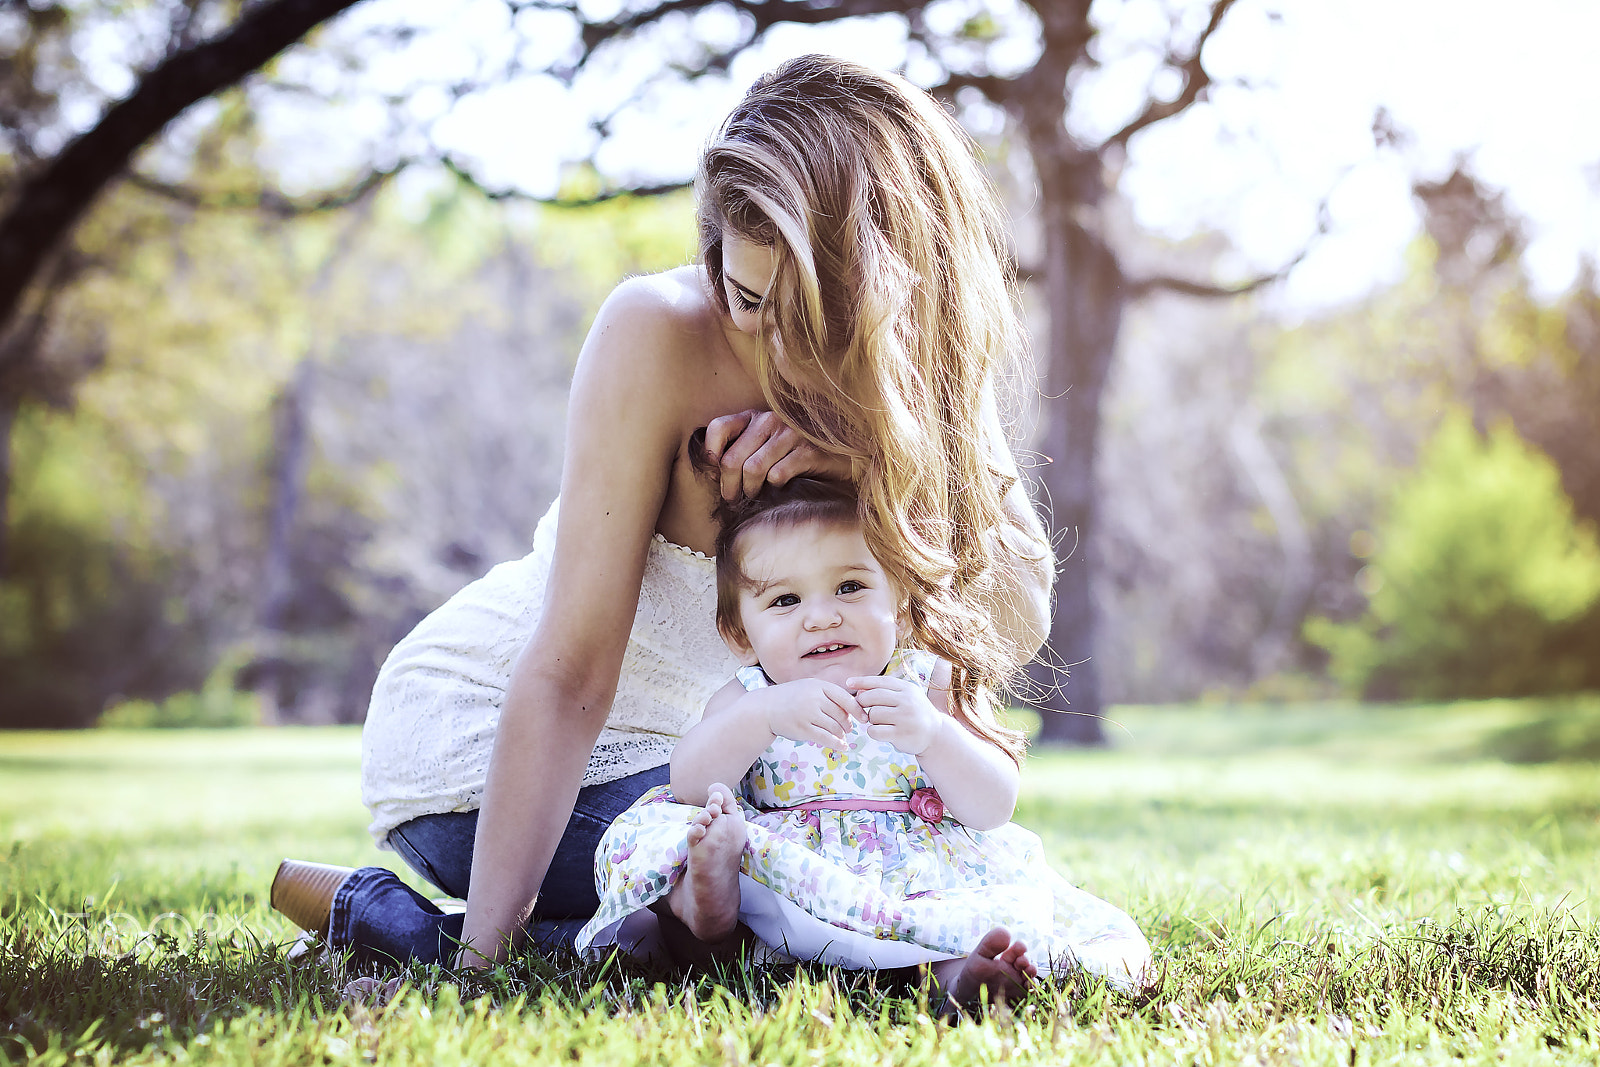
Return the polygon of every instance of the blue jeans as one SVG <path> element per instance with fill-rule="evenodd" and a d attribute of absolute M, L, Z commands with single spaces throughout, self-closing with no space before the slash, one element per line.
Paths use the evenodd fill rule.
<path fill-rule="evenodd" d="M 351 874 L 338 889 L 333 902 L 329 937 L 333 947 L 354 949 L 357 960 L 367 963 L 396 962 L 451 963 L 465 922 L 462 914 L 447 915 L 384 867 L 364 867 Z M 599 907 L 594 880 L 594 857 L 599 841 L 611 822 L 651 787 L 667 783 L 670 769 L 665 764 L 612 782 L 581 788 L 573 811 L 538 894 L 527 929 L 539 952 L 572 947 L 578 932 Z M 386 840 L 414 870 L 445 893 L 462 899 L 467 896 L 478 811 L 425 815 L 393 829 Z"/>

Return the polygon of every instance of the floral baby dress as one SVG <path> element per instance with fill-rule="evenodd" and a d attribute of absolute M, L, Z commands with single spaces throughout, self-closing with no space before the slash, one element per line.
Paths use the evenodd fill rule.
<path fill-rule="evenodd" d="M 985 932 L 1002 925 L 1024 943 L 1041 970 L 1060 974 L 1081 967 L 1126 990 L 1142 986 L 1150 960 L 1149 945 L 1133 921 L 1119 909 L 1073 886 L 1048 866 L 1039 837 L 1011 823 L 988 831 L 971 830 L 948 816 L 913 756 L 867 736 L 863 723 L 853 722 L 843 750 L 779 738 L 759 756 L 742 781 L 739 800 L 749 837 L 741 861 L 740 919 L 777 958 L 812 960 L 848 968 L 899 967 L 970 954 Z M 601 908 L 579 935 L 577 947 L 597 957 L 612 947 L 623 919 L 667 894 L 686 871 L 688 825 L 700 808 L 677 803 L 665 785 L 650 791 L 612 824 L 596 851 L 596 875 Z M 927 651 L 897 651 L 885 672 L 926 685 L 937 660 Z M 737 675 L 748 690 L 770 684 L 759 667 L 745 667 Z"/>

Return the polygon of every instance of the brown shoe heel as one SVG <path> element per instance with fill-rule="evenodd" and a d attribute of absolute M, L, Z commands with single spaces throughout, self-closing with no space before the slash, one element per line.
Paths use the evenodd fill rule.
<path fill-rule="evenodd" d="M 337 890 L 355 869 L 347 867 L 286 859 L 279 866 L 271 886 L 270 905 L 303 929 L 321 934 L 327 934 L 333 901 Z"/>

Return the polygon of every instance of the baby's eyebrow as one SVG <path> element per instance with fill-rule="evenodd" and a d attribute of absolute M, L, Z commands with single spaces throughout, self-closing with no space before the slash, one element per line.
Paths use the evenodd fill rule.
<path fill-rule="evenodd" d="M 751 579 L 747 579 L 747 584 L 752 596 L 759 598 L 765 594 L 765 592 L 775 586 L 783 584 L 783 579 L 775 579 L 763 581 Z"/>

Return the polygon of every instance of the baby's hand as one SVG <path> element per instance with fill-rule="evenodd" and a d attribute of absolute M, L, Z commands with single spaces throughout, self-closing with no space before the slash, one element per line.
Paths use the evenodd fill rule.
<path fill-rule="evenodd" d="M 865 718 L 865 712 L 848 690 L 834 683 L 817 679 L 801 679 L 754 691 L 762 695 L 767 725 L 773 734 L 799 742 L 810 742 L 833 748 L 845 748 L 852 718 Z"/>
<path fill-rule="evenodd" d="M 866 713 L 869 725 L 866 732 L 872 739 L 888 743 L 909 755 L 920 755 L 934 743 L 944 725 L 945 716 L 933 706 L 922 687 L 905 679 L 887 676 L 848 679 L 846 684 L 855 691 L 855 699 Z"/>

